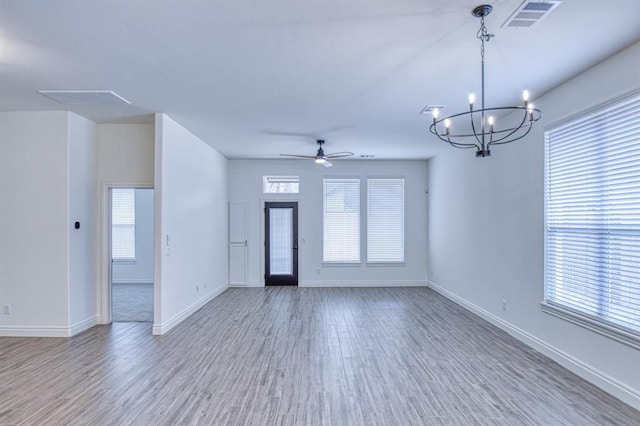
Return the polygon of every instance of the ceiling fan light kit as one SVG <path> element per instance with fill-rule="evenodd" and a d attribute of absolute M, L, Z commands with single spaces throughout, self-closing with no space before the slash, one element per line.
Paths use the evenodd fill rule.
<path fill-rule="evenodd" d="M 315 142 L 319 145 L 316 155 L 312 156 L 301 155 L 293 154 L 280 154 L 280 156 L 300 158 L 310 159 L 314 160 L 316 164 L 320 164 L 328 168 L 334 165 L 328 160 L 339 158 L 349 157 L 355 155 L 351 152 L 340 152 L 328 154 L 325 154 L 322 146 L 324 145 L 325 141 L 323 140 L 318 140 Z"/>
<path fill-rule="evenodd" d="M 468 98 L 469 110 L 448 116 L 441 117 L 439 108 L 432 109 L 433 120 L 429 130 L 440 139 L 454 147 L 462 149 L 476 149 L 476 157 L 486 157 L 491 155 L 491 146 L 505 144 L 521 139 L 529 133 L 534 123 L 542 118 L 542 111 L 529 102 L 529 93 L 526 89 L 522 94 L 523 103 L 517 106 L 495 107 L 489 108 L 485 107 L 485 81 L 484 58 L 485 45 L 494 35 L 488 33 L 484 19 L 493 10 L 491 5 L 479 5 L 472 10 L 472 15 L 480 19 L 480 28 L 475 36 L 481 41 L 481 85 L 480 108 L 474 108 L 475 96 L 472 92 Z M 497 124 L 496 115 L 505 116 L 509 113 L 519 113 L 516 117 L 509 117 L 515 121 L 502 127 Z"/>

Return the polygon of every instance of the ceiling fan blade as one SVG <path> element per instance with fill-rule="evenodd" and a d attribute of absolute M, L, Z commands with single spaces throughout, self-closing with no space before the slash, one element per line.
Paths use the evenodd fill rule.
<path fill-rule="evenodd" d="M 326 153 L 325 158 L 340 158 L 352 156 L 355 154 L 351 152 L 338 152 L 336 153 L 327 154 Z"/>
<path fill-rule="evenodd" d="M 289 154 L 279 154 L 280 156 L 289 157 L 301 158 L 310 159 L 314 159 L 318 157 L 314 156 L 301 155 Z"/>
<path fill-rule="evenodd" d="M 325 158 L 325 161 L 321 164 L 323 164 L 325 168 L 332 167 L 333 165 L 332 163 Z"/>

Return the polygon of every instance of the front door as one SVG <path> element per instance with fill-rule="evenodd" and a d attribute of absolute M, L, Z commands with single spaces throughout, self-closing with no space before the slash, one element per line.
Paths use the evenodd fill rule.
<path fill-rule="evenodd" d="M 265 285 L 298 285 L 298 225 L 297 202 L 265 202 Z"/>

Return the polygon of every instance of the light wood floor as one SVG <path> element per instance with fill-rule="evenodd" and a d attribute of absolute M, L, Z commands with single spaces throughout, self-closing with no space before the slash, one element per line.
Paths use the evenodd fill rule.
<path fill-rule="evenodd" d="M 73 338 L 0 338 L 0 424 L 141 425 L 451 425 L 640 425 L 640 413 L 611 397 L 511 337 L 426 288 L 313 289 L 276 288 L 228 290 L 162 338 L 151 336 L 149 323 L 124 323 L 96 327 Z"/>

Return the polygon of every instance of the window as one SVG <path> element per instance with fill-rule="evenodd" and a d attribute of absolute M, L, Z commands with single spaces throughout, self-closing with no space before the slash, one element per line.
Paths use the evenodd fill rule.
<path fill-rule="evenodd" d="M 299 176 L 263 176 L 263 193 L 299 193 Z"/>
<path fill-rule="evenodd" d="M 112 191 L 112 259 L 117 260 L 135 260 L 135 189 L 120 189 L 114 188 Z"/>
<path fill-rule="evenodd" d="M 545 299 L 543 309 L 622 341 L 633 344 L 640 343 L 640 92 L 548 129 L 545 133 Z"/>
<path fill-rule="evenodd" d="M 404 262 L 404 178 L 368 178 L 367 215 L 367 262 Z"/>
<path fill-rule="evenodd" d="M 360 179 L 324 179 L 323 184 L 324 188 L 323 225 L 323 262 L 336 262 L 353 263 L 360 262 Z"/>

